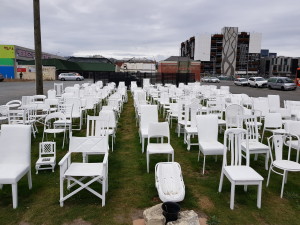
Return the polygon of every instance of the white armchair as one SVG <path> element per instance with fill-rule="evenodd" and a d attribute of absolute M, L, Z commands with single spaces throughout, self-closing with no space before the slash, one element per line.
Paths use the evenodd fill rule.
<path fill-rule="evenodd" d="M 27 174 L 28 178 L 29 189 L 33 188 L 32 187 L 31 170 L 31 129 L 30 125 L 21 125 L 2 125 L 2 133 L 0 137 L 0 189 L 5 184 L 11 184 L 12 188 L 13 208 L 17 208 L 18 203 L 17 188 L 17 183 L 23 176 Z M 13 141 L 17 139 L 19 141 Z"/>

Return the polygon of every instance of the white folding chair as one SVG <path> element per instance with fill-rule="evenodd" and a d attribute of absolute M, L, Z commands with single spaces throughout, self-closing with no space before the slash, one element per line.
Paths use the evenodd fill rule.
<path fill-rule="evenodd" d="M 69 148 L 69 152 L 65 155 L 59 163 L 60 169 L 60 204 L 61 208 L 65 203 L 63 202 L 83 189 L 87 190 L 98 197 L 102 200 L 102 206 L 106 205 L 105 204 L 105 196 L 108 189 L 108 160 L 107 135 L 102 137 L 71 137 L 70 142 Z M 90 154 L 104 154 L 104 158 L 102 162 L 97 162 L 89 163 L 83 158 L 83 162 L 72 162 L 71 155 L 75 153 Z M 69 190 L 79 184 L 79 187 L 68 194 L 64 196 L 64 181 L 67 180 L 67 187 Z M 96 191 L 89 186 L 96 182 L 100 183 L 102 188 L 101 193 Z M 89 178 L 89 180 L 85 184 L 84 181 Z"/>

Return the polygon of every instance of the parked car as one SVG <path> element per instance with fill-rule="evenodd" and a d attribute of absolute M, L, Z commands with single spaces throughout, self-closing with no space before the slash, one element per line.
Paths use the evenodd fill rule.
<path fill-rule="evenodd" d="M 245 78 L 237 78 L 234 80 L 234 84 L 240 86 L 247 86 L 248 84 L 248 80 Z"/>
<path fill-rule="evenodd" d="M 4 76 L 0 73 L 0 81 L 1 83 L 4 79 Z"/>
<path fill-rule="evenodd" d="M 80 81 L 84 80 L 84 77 L 82 76 L 78 73 L 61 73 L 60 75 L 59 73 L 58 79 L 62 81 L 68 81 L 66 80 L 73 81 Z"/>
<path fill-rule="evenodd" d="M 294 90 L 298 87 L 297 86 L 293 80 L 287 77 L 270 77 L 268 80 L 267 84 L 268 88 L 273 89 L 290 90 Z"/>
<path fill-rule="evenodd" d="M 218 83 L 221 81 L 216 77 L 211 77 L 208 82 L 214 83 Z"/>
<path fill-rule="evenodd" d="M 248 80 L 248 85 L 254 87 L 267 87 L 267 80 L 266 80 L 262 77 L 250 77 Z"/>
<path fill-rule="evenodd" d="M 209 82 L 210 78 L 211 77 L 205 76 L 207 77 L 204 77 L 200 80 L 203 82 Z"/>
<path fill-rule="evenodd" d="M 219 80 L 228 80 L 229 78 L 229 77 L 225 75 L 221 75 L 217 77 Z"/>

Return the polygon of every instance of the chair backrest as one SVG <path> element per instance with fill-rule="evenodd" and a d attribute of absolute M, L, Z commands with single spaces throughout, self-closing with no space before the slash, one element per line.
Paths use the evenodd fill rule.
<path fill-rule="evenodd" d="M 244 117 L 245 126 L 247 131 L 249 141 L 252 140 L 258 141 L 259 139 L 259 135 L 257 121 L 257 117 L 254 115 L 248 115 Z"/>
<path fill-rule="evenodd" d="M 234 166 L 241 166 L 243 161 L 242 158 L 242 147 L 241 143 L 246 140 L 246 166 L 249 166 L 249 160 L 250 162 L 249 153 L 249 144 L 247 132 L 245 129 L 239 128 L 230 128 L 225 131 L 224 136 L 224 146 L 223 163 L 223 167 L 229 164 L 229 165 Z M 227 162 L 227 151 L 230 151 L 230 163 Z"/>
<path fill-rule="evenodd" d="M 108 136 L 94 137 L 76 137 L 72 136 L 70 139 L 69 150 L 70 152 L 85 153 L 107 153 L 109 148 L 108 141 Z"/>
<path fill-rule="evenodd" d="M 269 113 L 269 109 L 268 102 L 261 100 L 258 98 L 253 98 L 253 110 L 259 111 L 261 112 L 261 116 L 264 117 L 265 117 L 266 114 Z"/>
<path fill-rule="evenodd" d="M 7 117 L 8 115 L 9 107 L 6 105 L 0 105 L 0 117 Z"/>
<path fill-rule="evenodd" d="M 67 117 L 65 118 L 70 118 L 70 119 L 72 118 L 73 108 L 73 104 L 69 103 L 70 104 L 64 103 L 59 103 L 58 108 L 58 112 L 64 113 L 63 114 Z"/>
<path fill-rule="evenodd" d="M 282 128 L 282 117 L 280 113 L 267 113 L 265 117 L 265 121 L 264 126 L 266 128 Z"/>
<path fill-rule="evenodd" d="M 108 135 L 108 125 L 109 121 L 104 118 L 100 116 L 89 116 L 88 114 L 87 121 L 87 126 L 86 135 L 87 137 L 92 136 L 103 136 Z"/>
<path fill-rule="evenodd" d="M 270 155 L 271 161 L 272 162 L 276 160 L 282 160 L 283 158 L 283 147 L 284 139 L 285 139 L 284 135 L 279 134 L 275 134 L 268 138 L 268 143 Z M 290 149 L 288 155 L 288 160 L 290 160 Z"/>
<path fill-rule="evenodd" d="M 242 106 L 238 104 L 231 104 L 226 107 L 225 111 L 226 129 L 231 128 L 241 128 L 243 124 L 243 120 L 244 110 Z"/>
<path fill-rule="evenodd" d="M 47 93 L 48 99 L 56 99 L 56 90 L 52 89 L 48 90 Z"/>
<path fill-rule="evenodd" d="M 16 109 L 22 105 L 22 102 L 19 100 L 12 100 L 6 103 L 6 105 L 11 109 Z"/>
<path fill-rule="evenodd" d="M 300 137 L 300 121 L 286 121 L 285 123 L 285 127 L 284 125 L 286 131 L 290 134 L 295 135 L 299 137 Z"/>
<path fill-rule="evenodd" d="M 56 92 L 56 96 L 58 97 L 62 96 L 63 92 L 63 83 L 54 83 L 54 89 Z"/>
<path fill-rule="evenodd" d="M 0 144 L 0 164 L 8 164 L 12 163 L 17 164 L 25 164 L 30 166 L 31 158 L 31 129 L 30 125 L 9 125 L 3 124 L 1 127 Z"/>
<path fill-rule="evenodd" d="M 32 96 L 22 96 L 21 100 L 22 104 L 22 106 L 27 106 L 33 104 L 34 101 L 34 97 Z"/>
<path fill-rule="evenodd" d="M 102 109 L 99 114 L 99 115 L 101 119 L 101 120 L 108 121 L 108 127 L 111 128 L 116 128 L 117 120 L 116 121 L 116 116 L 113 110 L 104 110 Z"/>
<path fill-rule="evenodd" d="M 278 95 L 268 95 L 268 99 L 269 111 L 272 112 L 278 112 L 278 111 L 280 108 L 280 96 Z"/>
<path fill-rule="evenodd" d="M 169 126 L 168 122 L 151 122 L 150 124 L 149 122 L 148 133 L 148 143 L 150 143 L 151 138 L 158 137 L 167 137 L 167 143 L 170 143 L 170 135 Z"/>
<path fill-rule="evenodd" d="M 157 105 L 141 105 L 141 113 L 140 124 L 140 128 L 147 129 L 150 123 L 153 123 L 158 122 L 158 110 Z"/>
<path fill-rule="evenodd" d="M 56 142 L 40 142 L 39 145 L 39 157 L 56 156 Z"/>
<path fill-rule="evenodd" d="M 207 114 L 209 115 L 197 115 L 196 118 L 197 123 L 198 139 L 200 141 L 217 141 L 218 139 L 218 119 L 217 115 L 213 115 Z"/>
<path fill-rule="evenodd" d="M 45 118 L 44 129 L 48 128 L 52 128 L 53 124 L 52 125 L 52 120 L 55 121 L 59 120 L 61 121 L 60 125 L 63 126 L 64 130 L 66 127 L 66 121 L 67 117 L 61 112 L 55 112 L 48 114 Z"/>
<path fill-rule="evenodd" d="M 9 110 L 8 113 L 8 123 L 11 124 L 25 124 L 26 118 L 26 111 L 24 110 L 14 109 L 16 110 Z"/>

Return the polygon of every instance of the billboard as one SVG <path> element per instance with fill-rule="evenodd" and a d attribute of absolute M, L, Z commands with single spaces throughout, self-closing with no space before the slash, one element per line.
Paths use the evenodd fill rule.
<path fill-rule="evenodd" d="M 9 59 L 15 58 L 15 49 L 14 45 L 0 45 L 0 58 L 11 58 Z"/>

